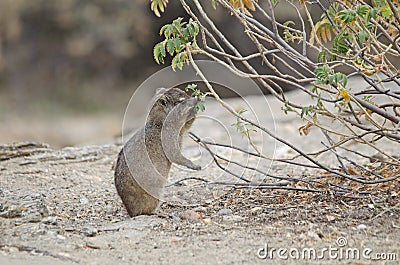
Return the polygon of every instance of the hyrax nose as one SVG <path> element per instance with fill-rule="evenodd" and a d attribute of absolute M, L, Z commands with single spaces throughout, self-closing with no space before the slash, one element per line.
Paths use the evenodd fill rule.
<path fill-rule="evenodd" d="M 196 97 L 193 97 L 187 100 L 187 104 L 192 107 L 194 107 L 199 101 L 200 100 Z"/>

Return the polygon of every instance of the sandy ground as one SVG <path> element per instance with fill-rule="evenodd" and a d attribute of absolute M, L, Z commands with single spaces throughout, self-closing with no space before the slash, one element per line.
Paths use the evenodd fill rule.
<path fill-rule="evenodd" d="M 121 147 L 119 139 L 107 145 L 72 147 L 57 150 L 43 144 L 19 144 L 0 147 L 0 264 L 231 264 L 398 264 L 400 260 L 400 186 L 398 181 L 385 185 L 376 185 L 368 189 L 370 195 L 360 199 L 336 195 L 329 192 L 313 193 L 282 190 L 235 188 L 214 183 L 237 180 L 218 168 L 208 155 L 190 139 L 186 139 L 184 153 L 203 166 L 203 170 L 196 172 L 175 167 L 171 171 L 169 183 L 165 190 L 165 200 L 161 205 L 158 215 L 129 218 L 114 188 L 112 166 Z M 230 125 L 236 121 L 211 103 L 206 105 L 209 112 L 203 113 L 191 130 L 201 137 L 212 141 L 243 142 L 241 136 L 235 134 Z M 299 137 L 297 129 L 302 122 L 280 114 L 272 117 L 265 108 L 265 99 L 248 98 L 261 121 L 284 138 L 296 143 L 305 150 L 319 143 L 316 139 L 319 133 L 313 132 L 307 137 Z M 307 176 L 323 173 L 319 171 L 269 163 L 264 161 L 257 166 L 279 176 Z M 284 156 L 292 154 L 290 150 L 257 133 L 254 138 L 256 144 L 261 144 L 263 152 L 269 155 Z M 260 162 L 240 153 L 217 149 L 234 160 L 256 163 Z M 241 108 L 241 101 L 230 101 L 234 107 Z M 396 152 L 398 146 L 389 146 L 388 151 Z M 256 174 L 248 174 L 253 181 L 260 177 Z M 332 162 L 329 157 L 320 157 L 321 161 Z M 272 109 L 280 109 L 272 103 Z"/>

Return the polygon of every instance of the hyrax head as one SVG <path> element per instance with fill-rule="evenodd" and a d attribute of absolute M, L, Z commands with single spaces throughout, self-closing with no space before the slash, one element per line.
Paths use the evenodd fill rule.
<path fill-rule="evenodd" d="M 152 122 L 162 123 L 166 120 L 167 116 L 169 116 L 168 120 L 171 122 L 185 123 L 190 121 L 191 125 L 196 114 L 195 109 L 196 104 L 198 103 L 198 99 L 189 97 L 185 92 L 177 88 L 172 88 L 168 89 L 164 88 L 157 89 L 157 91 L 155 96 L 152 101 L 152 104 L 148 119 L 152 119 Z"/>

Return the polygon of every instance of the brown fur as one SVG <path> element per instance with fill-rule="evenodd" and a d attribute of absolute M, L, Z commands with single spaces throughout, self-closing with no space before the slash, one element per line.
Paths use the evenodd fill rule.
<path fill-rule="evenodd" d="M 125 145 L 118 156 L 114 177 L 116 189 L 131 217 L 143 214 L 153 214 L 159 204 L 163 189 L 165 185 L 172 162 L 198 171 L 200 168 L 181 154 L 180 148 L 183 134 L 189 129 L 193 122 L 195 117 L 194 108 L 198 99 L 191 98 L 184 92 L 176 88 L 171 89 L 159 89 L 153 100 L 153 105 L 149 113 L 145 126 L 137 131 Z"/>

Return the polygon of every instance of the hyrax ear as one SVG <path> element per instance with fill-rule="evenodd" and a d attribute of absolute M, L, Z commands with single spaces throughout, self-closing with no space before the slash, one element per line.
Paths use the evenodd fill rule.
<path fill-rule="evenodd" d="M 156 96 L 160 96 L 167 92 L 169 89 L 167 88 L 158 88 L 156 91 Z"/>

